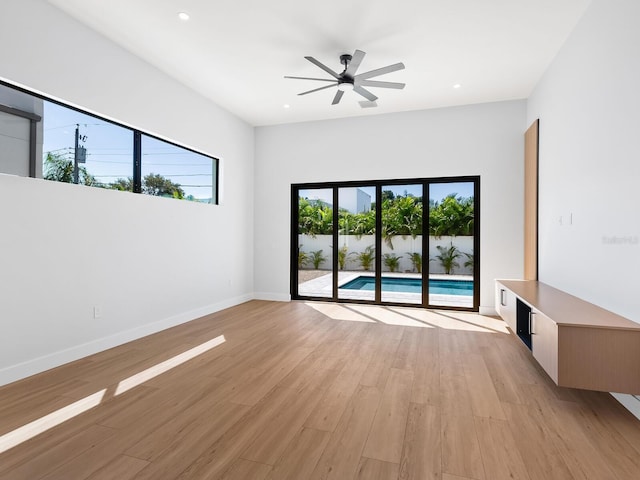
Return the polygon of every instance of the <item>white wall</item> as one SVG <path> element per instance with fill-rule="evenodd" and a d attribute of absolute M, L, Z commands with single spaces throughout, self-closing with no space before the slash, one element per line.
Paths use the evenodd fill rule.
<path fill-rule="evenodd" d="M 638 146 L 640 127 L 640 37 L 640 3 L 636 0 L 594 0 L 527 102 L 528 124 L 540 117 L 540 280 L 640 323 L 640 303 L 638 295 L 640 264 L 640 221 L 638 194 L 640 179 L 640 150 Z M 566 224 L 571 215 L 573 224 Z"/>
<path fill-rule="evenodd" d="M 222 206 L 212 206 L 18 177 L 0 176 L 0 384 L 27 375 L 251 298 L 253 287 L 253 176 L 254 130 L 242 121 L 40 0 L 4 0 L 0 17 L 0 77 L 94 112 L 222 158 Z M 93 319 L 93 306 L 102 308 L 102 319 Z M 231 230 L 233 236 L 220 234 Z"/>
<path fill-rule="evenodd" d="M 481 309 L 494 310 L 493 279 L 498 278 L 514 278 L 522 276 L 523 214 L 523 135 L 525 128 L 525 101 L 513 101 L 470 106 L 256 128 L 255 252 L 255 290 L 260 298 L 289 299 L 290 198 L 291 183 L 481 175 Z"/>
<path fill-rule="evenodd" d="M 640 3 L 636 0 L 594 0 L 529 99 L 527 109 L 528 123 L 540 117 L 540 171 L 539 250 L 540 280 L 640 323 L 640 303 L 638 295 L 640 264 L 640 218 L 637 193 L 640 180 L 640 157 L 637 140 L 640 132 L 640 33 L 638 26 Z M 622 404 L 640 418 L 640 400 L 632 395 L 613 394 Z"/>

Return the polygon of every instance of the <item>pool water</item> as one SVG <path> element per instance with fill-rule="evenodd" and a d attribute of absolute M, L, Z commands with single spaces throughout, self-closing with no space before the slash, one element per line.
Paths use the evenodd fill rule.
<path fill-rule="evenodd" d="M 429 294 L 435 294 L 452 295 L 473 296 L 473 280 L 451 280 L 445 279 L 439 280 L 429 279 Z M 422 279 L 406 278 L 382 277 L 382 291 L 393 292 L 418 293 L 422 292 Z M 367 276 L 360 276 L 339 287 L 341 289 L 371 291 L 375 290 L 375 278 Z"/>

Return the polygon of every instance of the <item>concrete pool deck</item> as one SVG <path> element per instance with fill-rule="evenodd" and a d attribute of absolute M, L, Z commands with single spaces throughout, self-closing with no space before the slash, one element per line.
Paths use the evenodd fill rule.
<path fill-rule="evenodd" d="M 343 289 L 339 287 L 361 276 L 375 277 L 374 273 L 370 271 L 338 271 L 338 299 L 351 300 L 374 300 L 374 291 Z M 298 294 L 302 296 L 332 298 L 332 272 L 325 273 L 327 274 L 302 283 L 298 287 Z M 473 308 L 473 296 L 430 294 L 429 303 L 433 306 L 444 306 Z M 382 291 L 382 301 L 421 305 L 421 293 L 413 293 Z M 433 274 L 428 277 L 433 280 L 473 280 L 469 275 L 451 275 Z M 421 279 L 421 274 L 413 273 L 383 272 L 381 276 L 389 278 L 404 278 Z"/>

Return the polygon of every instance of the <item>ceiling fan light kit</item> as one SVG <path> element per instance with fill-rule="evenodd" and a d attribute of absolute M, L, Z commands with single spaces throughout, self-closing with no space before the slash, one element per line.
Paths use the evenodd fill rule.
<path fill-rule="evenodd" d="M 402 89 L 406 86 L 404 83 L 369 80 L 373 78 L 406 68 L 403 63 L 398 63 L 359 74 L 356 73 L 366 54 L 360 50 L 355 50 L 354 55 L 346 54 L 340 55 L 340 63 L 344 66 L 344 70 L 340 74 L 310 56 L 306 56 L 305 59 L 317 66 L 333 77 L 333 79 L 306 77 L 286 76 L 284 78 L 330 82 L 330 84 L 300 93 L 299 96 L 305 95 L 330 88 L 337 87 L 337 91 L 332 102 L 332 106 L 339 103 L 345 91 L 352 90 L 365 98 L 368 102 L 359 102 L 361 107 L 365 108 L 377 105 L 375 103 L 378 97 L 364 87 Z"/>

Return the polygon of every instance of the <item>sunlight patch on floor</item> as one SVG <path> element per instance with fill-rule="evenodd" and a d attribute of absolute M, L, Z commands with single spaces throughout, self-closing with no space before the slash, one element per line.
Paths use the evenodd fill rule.
<path fill-rule="evenodd" d="M 402 314 L 435 327 L 450 330 L 456 330 L 478 332 L 510 334 L 505 322 L 499 319 L 481 315 L 471 312 L 442 311 L 408 308 L 404 308 L 392 307 L 391 310 L 402 313 Z"/>
<path fill-rule="evenodd" d="M 108 389 L 104 389 L 80 400 L 20 427 L 0 437 L 0 454 L 76 416 L 93 408 L 101 403 L 105 394 Z"/>
<path fill-rule="evenodd" d="M 169 370 L 174 368 L 203 353 L 225 342 L 226 340 L 223 334 L 213 339 L 197 346 L 189 350 L 151 367 L 120 382 L 117 387 L 115 393 L 115 397 Z"/>
<path fill-rule="evenodd" d="M 85 397 L 67 406 L 55 411 L 5 434 L 0 437 L 0 454 L 46 431 L 99 405 L 104 399 L 107 388 Z M 123 380 L 118 384 L 114 397 L 131 389 L 212 349 L 226 342 L 224 335 L 220 335 L 191 349 Z"/>
<path fill-rule="evenodd" d="M 425 328 L 440 328 L 450 330 L 490 333 L 509 334 L 506 323 L 500 319 L 481 315 L 474 312 L 443 311 L 406 307 L 397 307 L 374 305 L 346 304 L 315 302 L 305 302 L 305 305 L 334 320 L 370 323 L 381 323 L 386 325 Z"/>
<path fill-rule="evenodd" d="M 328 317 L 335 320 L 370 323 L 374 323 L 376 321 L 340 304 L 328 303 L 315 303 L 307 302 L 306 305 Z"/>

